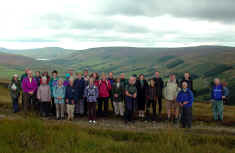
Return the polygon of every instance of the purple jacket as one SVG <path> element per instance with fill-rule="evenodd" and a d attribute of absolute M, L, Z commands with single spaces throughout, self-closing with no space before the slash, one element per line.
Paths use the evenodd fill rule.
<path fill-rule="evenodd" d="M 28 77 L 26 77 L 23 79 L 22 86 L 23 92 L 27 93 L 31 92 L 35 92 L 36 91 L 38 86 L 37 87 L 37 82 L 35 78 L 32 78 L 32 81 L 30 82 Z"/>

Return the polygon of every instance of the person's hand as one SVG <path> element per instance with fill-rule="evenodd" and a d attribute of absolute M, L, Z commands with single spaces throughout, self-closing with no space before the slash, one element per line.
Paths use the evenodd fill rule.
<path fill-rule="evenodd" d="M 33 93 L 33 91 L 31 91 L 28 93 L 32 95 Z"/>
<path fill-rule="evenodd" d="M 72 102 L 73 105 L 75 103 L 73 99 Z"/>
<path fill-rule="evenodd" d="M 184 105 L 188 104 L 188 102 L 184 101 L 186 102 L 183 102 Z"/>
<path fill-rule="evenodd" d="M 223 96 L 222 95 L 222 99 L 225 99 L 227 97 Z"/>
<path fill-rule="evenodd" d="M 114 97 L 117 98 L 118 96 L 118 94 L 114 94 Z"/>
<path fill-rule="evenodd" d="M 133 98 L 136 98 L 137 94 L 136 96 L 136 92 L 133 96 Z"/>

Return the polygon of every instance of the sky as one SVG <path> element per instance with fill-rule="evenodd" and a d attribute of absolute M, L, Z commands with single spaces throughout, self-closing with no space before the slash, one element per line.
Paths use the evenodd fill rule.
<path fill-rule="evenodd" d="M 138 0 L 0 0 L 0 47 L 15 49 L 23 49 L 47 47 L 61 47 L 69 49 L 84 49 L 93 47 L 116 46 L 145 47 L 179 47 L 205 45 L 218 45 L 235 46 L 235 0 Z"/>

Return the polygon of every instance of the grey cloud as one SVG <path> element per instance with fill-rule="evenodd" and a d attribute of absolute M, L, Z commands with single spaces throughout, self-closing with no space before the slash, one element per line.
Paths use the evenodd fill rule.
<path fill-rule="evenodd" d="M 117 1 L 107 2 L 106 6 L 101 13 L 109 15 L 115 15 L 120 14 L 130 16 L 149 16 L 151 17 L 156 16 L 167 15 L 166 14 L 178 17 L 189 18 L 201 19 L 205 20 L 225 22 L 227 23 L 235 21 L 235 1 L 233 0 L 191 0 L 147 0 L 121 0 Z"/>

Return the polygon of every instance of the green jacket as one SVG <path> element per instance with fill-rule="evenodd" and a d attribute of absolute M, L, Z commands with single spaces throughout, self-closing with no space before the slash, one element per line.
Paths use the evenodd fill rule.
<path fill-rule="evenodd" d="M 115 102 L 119 102 L 123 101 L 124 95 L 124 87 L 120 82 L 120 86 L 118 88 L 117 83 L 114 83 L 112 87 L 112 93 L 113 101 Z M 117 97 L 113 96 L 116 94 L 119 96 Z"/>
<path fill-rule="evenodd" d="M 10 92 L 10 96 L 13 98 L 18 98 L 20 94 L 21 86 L 21 84 L 19 80 L 16 81 L 12 79 L 11 83 L 9 84 L 8 88 Z M 14 87 L 15 89 L 16 90 L 13 89 Z"/>

